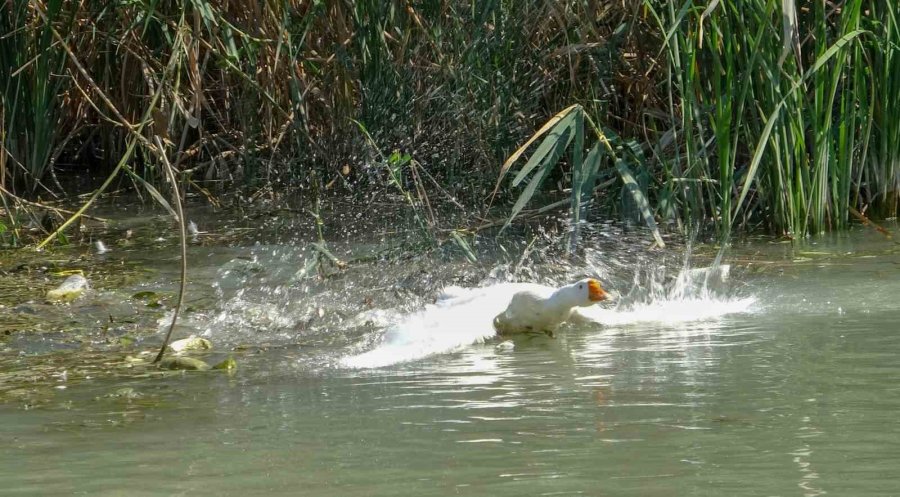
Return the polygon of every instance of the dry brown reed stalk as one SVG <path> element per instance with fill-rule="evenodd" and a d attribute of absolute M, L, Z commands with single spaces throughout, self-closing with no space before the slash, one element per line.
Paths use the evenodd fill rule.
<path fill-rule="evenodd" d="M 890 240 L 892 237 L 891 233 L 886 229 L 878 224 L 872 221 L 862 213 L 851 207 L 849 210 L 850 214 L 856 218 L 865 226 L 870 226 L 883 235 Z"/>
<path fill-rule="evenodd" d="M 75 215 L 75 211 L 68 210 L 43 203 L 33 202 L 23 198 L 19 197 L 0 185 L 0 194 L 4 195 L 17 203 L 40 210 L 50 211 L 55 213 L 64 219 L 68 216 Z M 104 218 L 89 215 L 85 214 L 81 214 L 81 217 L 95 221 L 105 223 L 110 221 Z"/>
<path fill-rule="evenodd" d="M 72 57 L 72 62 L 76 65 L 92 86 L 93 90 L 99 94 L 101 99 L 112 111 L 115 116 L 121 119 L 119 123 L 130 132 L 131 141 L 125 152 L 120 159 L 116 167 L 103 183 L 84 204 L 52 233 L 37 245 L 36 249 L 41 249 L 61 233 L 70 225 L 76 221 L 93 203 L 112 182 L 122 168 L 127 168 L 126 164 L 138 142 L 149 144 L 149 140 L 140 133 L 155 110 L 155 104 L 158 100 L 163 90 L 163 84 L 159 85 L 149 107 L 146 111 L 144 117 L 136 126 L 132 126 L 123 116 L 103 91 L 86 72 L 70 49 L 54 27 L 48 26 L 54 35 L 62 44 L 67 53 Z M 164 75 L 172 68 L 178 64 L 180 51 L 174 50 Z M 148 149 L 164 156 L 166 150 L 155 147 L 151 144 Z M 39 15 L 41 15 L 40 7 L 36 7 Z M 179 22 L 179 28 L 183 25 Z"/>

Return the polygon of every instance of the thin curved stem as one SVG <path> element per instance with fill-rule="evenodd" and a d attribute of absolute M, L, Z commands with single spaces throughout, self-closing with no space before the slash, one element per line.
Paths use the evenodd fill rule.
<path fill-rule="evenodd" d="M 186 229 L 186 225 L 181 196 L 175 174 L 172 166 L 164 153 L 160 154 L 168 180 L 172 187 L 180 233 L 181 257 L 181 274 L 179 292 L 171 323 L 158 353 L 153 362 L 156 363 L 161 360 L 170 339 L 175 326 L 183 304 L 186 285 L 187 267 L 186 246 L 187 248 Z M 160 151 L 164 150 L 163 145 L 158 135 L 154 137 L 156 145 Z"/>

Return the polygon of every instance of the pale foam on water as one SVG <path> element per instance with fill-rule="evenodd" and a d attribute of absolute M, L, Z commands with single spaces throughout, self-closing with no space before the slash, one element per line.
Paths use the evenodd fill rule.
<path fill-rule="evenodd" d="M 592 321 L 608 326 L 624 326 L 648 323 L 663 325 L 675 325 L 686 322 L 712 320 L 731 314 L 746 312 L 750 311 L 756 300 L 752 297 L 735 297 L 727 286 L 731 265 L 720 265 L 707 268 L 683 268 L 670 284 L 664 284 L 657 273 L 651 272 L 646 275 L 636 274 L 631 292 L 612 307 L 597 306 L 579 309 L 580 314 Z"/>
<path fill-rule="evenodd" d="M 342 359 L 341 366 L 356 368 L 366 368 L 381 367 L 417 359 L 438 353 L 449 352 L 474 343 L 478 343 L 495 336 L 492 319 L 505 308 L 511 295 L 523 285 L 512 283 L 504 283 L 481 288 L 468 289 L 457 287 L 451 287 L 445 290 L 435 304 L 430 304 L 420 311 L 405 315 L 393 315 L 389 312 L 366 316 L 377 324 L 387 327 L 383 341 L 371 351 Z"/>
<path fill-rule="evenodd" d="M 702 298 L 689 298 L 674 300 L 665 300 L 634 304 L 624 308 L 618 307 L 609 309 L 598 307 L 579 309 L 580 313 L 592 321 L 608 326 L 624 326 L 645 323 L 655 323 L 663 325 L 676 325 L 680 323 L 718 319 L 726 315 L 750 311 L 756 301 L 753 297 L 730 299 Z"/>
<path fill-rule="evenodd" d="M 422 310 L 406 315 L 381 312 L 366 318 L 386 328 L 382 342 L 368 352 L 343 358 L 340 362 L 342 366 L 350 368 L 376 368 L 423 358 L 435 354 L 451 352 L 495 337 L 492 319 L 505 308 L 513 294 L 530 286 L 526 283 L 501 283 L 485 287 L 468 289 L 453 287 L 444 290 L 435 304 L 426 305 Z M 590 321 L 601 325 L 618 327 L 648 323 L 665 326 L 694 321 L 716 320 L 726 315 L 751 311 L 756 300 L 751 297 L 737 298 L 712 288 L 723 285 L 728 275 L 728 266 L 721 266 L 714 269 L 685 269 L 668 285 L 657 283 L 657 277 L 636 275 L 634 287 L 613 305 L 607 304 L 579 309 L 579 313 Z"/>

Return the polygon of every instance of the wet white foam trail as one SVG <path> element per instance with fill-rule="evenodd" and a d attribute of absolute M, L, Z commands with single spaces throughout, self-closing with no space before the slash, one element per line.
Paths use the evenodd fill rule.
<path fill-rule="evenodd" d="M 451 352 L 493 337 L 495 333 L 492 324 L 493 318 L 505 309 L 513 293 L 535 286 L 527 283 L 502 283 L 480 288 L 467 289 L 456 287 L 446 288 L 435 304 L 428 305 L 420 311 L 405 315 L 378 314 L 367 317 L 386 328 L 383 340 L 373 349 L 364 353 L 343 358 L 340 362 L 342 366 L 350 368 L 376 368 L 419 359 L 436 354 Z M 612 307 L 597 306 L 578 309 L 579 313 L 590 321 L 606 326 L 623 326 L 647 323 L 669 326 L 687 322 L 716 320 L 726 315 L 751 311 L 756 299 L 749 297 L 738 298 L 710 290 L 709 275 L 714 274 L 716 280 L 724 280 L 728 273 L 718 269 L 713 273 L 695 269 L 683 271 L 668 287 L 656 283 L 652 278 L 639 287 L 651 289 L 643 292 L 633 290 Z"/>
<path fill-rule="evenodd" d="M 422 358 L 434 354 L 453 351 L 472 344 L 481 342 L 496 335 L 492 323 L 494 317 L 506 307 L 512 294 L 528 285 L 505 283 L 482 288 L 467 289 L 456 287 L 446 288 L 435 304 L 426 305 L 423 310 L 408 315 L 392 316 L 384 313 L 366 316 L 387 327 L 382 343 L 372 350 L 362 354 L 347 357 L 341 360 L 341 366 L 353 368 L 375 368 Z"/>
<path fill-rule="evenodd" d="M 729 299 L 725 298 L 698 297 L 667 300 L 659 300 L 611 308 L 593 307 L 578 310 L 580 314 L 592 321 L 607 326 L 623 326 L 647 323 L 656 323 L 662 325 L 675 325 L 687 322 L 713 320 L 732 314 L 751 311 L 756 299 L 750 297 Z"/>

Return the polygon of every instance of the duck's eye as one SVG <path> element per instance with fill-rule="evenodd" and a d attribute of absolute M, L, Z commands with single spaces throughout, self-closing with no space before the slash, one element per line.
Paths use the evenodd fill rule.
<path fill-rule="evenodd" d="M 579 284 L 578 287 L 579 289 L 583 289 L 583 284 Z"/>

